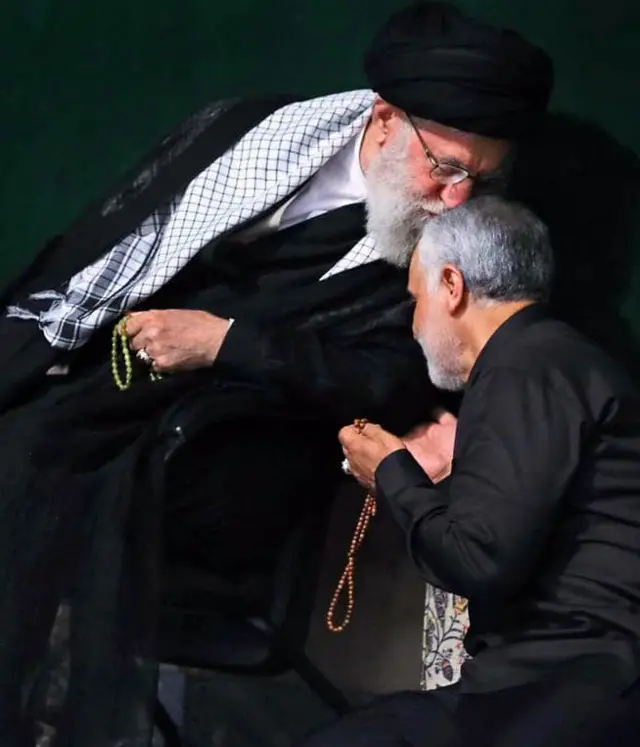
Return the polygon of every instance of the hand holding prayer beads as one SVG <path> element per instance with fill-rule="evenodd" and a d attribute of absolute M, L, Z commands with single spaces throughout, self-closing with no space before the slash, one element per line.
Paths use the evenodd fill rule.
<path fill-rule="evenodd" d="M 371 521 L 376 513 L 376 500 L 373 492 L 368 492 L 348 550 L 346 565 L 331 600 L 326 618 L 327 627 L 332 632 L 342 632 L 351 621 L 355 604 L 355 561 L 357 552 L 362 544 Z M 402 449 L 403 443 L 377 426 L 369 424 L 366 419 L 356 419 L 352 426 L 343 429 L 340 433 L 340 438 L 346 458 L 343 462 L 342 468 L 345 473 L 354 475 L 359 482 L 369 489 L 373 487 L 373 477 L 365 478 L 359 462 L 355 472 L 352 467 L 348 447 L 352 453 L 356 454 L 358 450 L 355 444 L 364 435 L 365 431 L 373 430 L 375 434 L 379 431 L 395 440 L 385 439 L 388 446 L 395 446 L 397 441 Z M 336 611 L 342 597 L 346 591 L 345 609 L 342 622 L 336 622 Z M 391 452 L 397 449 L 391 447 Z M 354 444 L 349 448 L 347 444 Z"/>
<path fill-rule="evenodd" d="M 111 367 L 112 374 L 116 387 L 121 391 L 126 391 L 131 387 L 133 379 L 133 363 L 132 352 L 126 330 L 127 316 L 115 325 L 112 334 Z M 142 363 L 148 367 L 148 375 L 151 381 L 161 380 L 161 375 L 155 371 L 154 361 L 145 350 L 137 350 L 135 357 Z"/>
<path fill-rule="evenodd" d="M 222 318 L 201 310 L 185 309 L 169 309 L 138 312 L 130 314 L 126 321 L 126 332 L 131 348 L 135 351 L 142 351 L 153 360 L 155 372 L 171 373 L 209 367 L 214 363 L 229 328 L 229 320 Z"/>
<path fill-rule="evenodd" d="M 361 420 L 341 430 L 339 436 L 348 465 L 350 473 L 364 488 L 370 491 L 374 490 L 375 484 L 375 471 L 384 458 L 394 451 L 406 448 L 402 440 L 378 426 Z"/>
<path fill-rule="evenodd" d="M 230 326 L 231 321 L 199 310 L 174 309 L 139 312 L 128 315 L 114 327 L 112 339 L 111 366 L 115 384 L 122 391 L 130 388 L 133 380 L 133 356 L 149 369 L 149 375 L 152 380 L 161 379 L 161 374 L 198 369 L 210 366 L 214 363 Z"/>

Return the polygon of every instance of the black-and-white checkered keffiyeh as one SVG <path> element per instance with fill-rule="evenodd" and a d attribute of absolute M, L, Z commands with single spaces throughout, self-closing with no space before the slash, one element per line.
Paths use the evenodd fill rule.
<path fill-rule="evenodd" d="M 331 95 L 288 105 L 279 109 L 251 130 L 229 150 L 198 175 L 183 192 L 144 221 L 133 233 L 111 249 L 105 256 L 73 277 L 63 293 L 48 291 L 34 295 L 33 300 L 52 302 L 45 311 L 38 313 L 18 307 L 7 308 L 8 317 L 36 320 L 51 346 L 64 349 L 80 348 L 95 331 L 159 290 L 209 242 L 275 206 L 305 182 L 365 126 L 375 95 L 368 89 Z M 324 277 L 367 263 L 378 258 L 374 240 L 367 235 L 347 253 Z"/>

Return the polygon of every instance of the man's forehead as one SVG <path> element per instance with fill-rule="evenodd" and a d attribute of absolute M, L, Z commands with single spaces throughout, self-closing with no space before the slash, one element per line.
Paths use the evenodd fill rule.
<path fill-rule="evenodd" d="M 416 248 L 413 253 L 409 267 L 408 288 L 409 292 L 413 295 L 416 295 L 419 291 L 421 287 L 423 274 L 418 251 Z"/>

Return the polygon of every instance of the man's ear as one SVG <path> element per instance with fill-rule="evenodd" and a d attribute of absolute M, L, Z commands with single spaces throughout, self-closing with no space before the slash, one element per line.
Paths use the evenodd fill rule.
<path fill-rule="evenodd" d="M 444 288 L 446 295 L 447 308 L 451 316 L 456 316 L 464 309 L 467 299 L 467 292 L 463 275 L 458 268 L 452 265 L 444 265 L 441 272 L 441 282 Z"/>
<path fill-rule="evenodd" d="M 378 146 L 382 146 L 386 141 L 397 125 L 397 121 L 401 118 L 402 114 L 401 110 L 377 96 L 374 102 L 371 114 L 370 127 L 372 134 L 374 140 Z"/>

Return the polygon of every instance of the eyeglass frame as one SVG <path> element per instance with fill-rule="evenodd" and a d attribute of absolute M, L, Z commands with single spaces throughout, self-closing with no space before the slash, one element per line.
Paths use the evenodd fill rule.
<path fill-rule="evenodd" d="M 465 167 L 453 164 L 447 164 L 440 161 L 436 158 L 426 144 L 423 137 L 413 119 L 412 116 L 405 112 L 407 118 L 418 139 L 423 150 L 426 156 L 433 168 L 430 173 L 430 177 L 439 183 L 448 186 L 453 186 L 461 183 L 468 179 L 477 182 L 492 182 L 497 179 L 495 174 L 486 175 L 475 173 L 475 174 Z M 462 177 L 455 181 L 443 181 L 435 172 L 445 165 L 452 169 L 455 169 Z"/>

